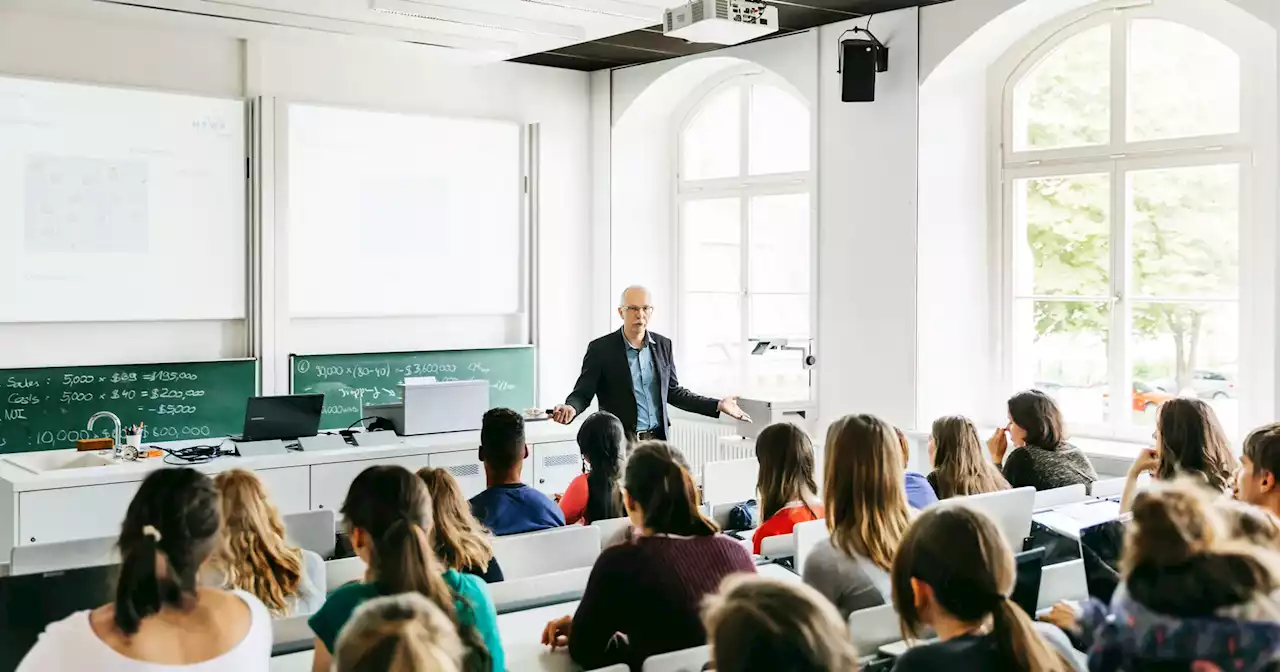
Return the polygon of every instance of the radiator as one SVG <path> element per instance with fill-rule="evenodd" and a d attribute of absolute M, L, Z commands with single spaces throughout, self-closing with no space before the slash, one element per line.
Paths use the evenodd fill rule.
<path fill-rule="evenodd" d="M 738 436 L 734 426 L 712 421 L 676 419 L 671 426 L 670 443 L 679 449 L 689 463 L 690 472 L 699 479 L 704 463 L 755 457 L 753 444 L 746 441 L 722 441 L 721 438 Z"/>

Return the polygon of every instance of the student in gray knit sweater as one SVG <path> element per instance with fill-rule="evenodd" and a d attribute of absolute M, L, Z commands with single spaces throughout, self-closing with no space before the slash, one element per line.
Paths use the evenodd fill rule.
<path fill-rule="evenodd" d="M 997 430 L 987 443 L 994 464 L 1001 469 L 1006 479 L 1013 488 L 1032 486 L 1040 491 L 1078 484 L 1090 484 L 1098 479 L 1097 472 L 1081 450 L 1067 442 L 1060 410 L 1053 398 L 1037 389 L 1017 393 L 1007 401 L 1009 425 Z M 1010 442 L 1017 449 L 1008 455 Z"/>

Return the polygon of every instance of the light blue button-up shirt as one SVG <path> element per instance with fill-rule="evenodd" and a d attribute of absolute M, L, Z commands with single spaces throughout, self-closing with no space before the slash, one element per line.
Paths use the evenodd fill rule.
<path fill-rule="evenodd" d="M 652 352 L 652 339 L 646 334 L 644 347 L 637 349 L 623 335 L 633 387 L 633 391 L 637 405 L 637 417 L 636 432 L 643 432 L 655 430 L 660 420 L 658 401 L 660 397 L 656 369 Z"/>

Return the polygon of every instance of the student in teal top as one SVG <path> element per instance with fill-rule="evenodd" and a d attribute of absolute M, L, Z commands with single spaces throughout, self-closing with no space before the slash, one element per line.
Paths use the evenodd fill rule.
<path fill-rule="evenodd" d="M 496 612 L 482 579 L 446 568 L 431 550 L 432 508 L 428 492 L 421 480 L 401 466 L 375 466 L 365 470 L 352 483 L 342 510 L 356 552 L 368 567 L 365 581 L 346 585 L 331 593 L 322 608 L 308 620 L 316 638 L 313 671 L 329 672 L 338 635 L 357 607 L 375 597 L 412 592 L 421 593 L 442 609 L 458 626 L 462 640 L 469 650 L 464 666 L 466 672 L 504 672 L 504 654 L 498 630 Z"/>

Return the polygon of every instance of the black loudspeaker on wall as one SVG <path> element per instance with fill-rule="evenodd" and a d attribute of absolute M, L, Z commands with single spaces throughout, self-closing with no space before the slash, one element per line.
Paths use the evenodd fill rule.
<path fill-rule="evenodd" d="M 873 102 L 875 98 L 877 72 L 886 72 L 888 68 L 888 49 L 872 34 L 862 29 L 855 29 L 851 32 L 865 34 L 868 39 L 859 38 L 840 41 L 840 66 L 842 102 Z"/>

